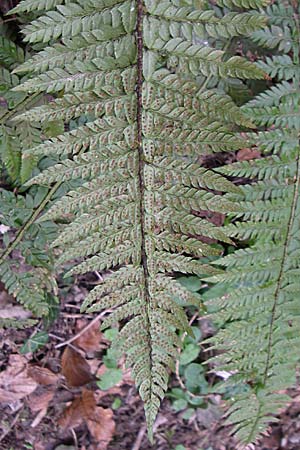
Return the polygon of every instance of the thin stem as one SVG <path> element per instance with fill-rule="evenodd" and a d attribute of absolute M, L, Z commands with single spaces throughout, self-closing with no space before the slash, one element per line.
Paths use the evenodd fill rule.
<path fill-rule="evenodd" d="M 100 313 L 90 322 L 89 322 L 87 326 L 86 326 L 81 330 L 74 336 L 68 340 L 56 345 L 55 347 L 56 349 L 70 344 L 81 336 L 87 331 L 98 321 L 105 315 L 106 315 L 108 311 L 104 311 Z"/>
<path fill-rule="evenodd" d="M 57 190 L 61 184 L 61 182 L 54 183 L 54 185 L 46 195 L 37 208 L 33 212 L 30 217 L 27 221 L 20 229 L 17 234 L 15 238 L 8 246 L 0 256 L 0 265 L 16 247 L 23 238 L 24 235 L 28 229 L 34 222 L 43 210 L 50 200 L 52 196 Z"/>

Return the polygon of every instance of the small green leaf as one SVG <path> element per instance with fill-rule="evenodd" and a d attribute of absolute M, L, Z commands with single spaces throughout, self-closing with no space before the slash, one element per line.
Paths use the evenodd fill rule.
<path fill-rule="evenodd" d="M 184 372 L 184 374 L 186 381 L 186 386 L 189 391 L 193 392 L 199 387 L 200 383 L 203 378 L 202 374 L 203 372 L 203 368 L 200 364 L 192 363 L 187 366 Z"/>
<path fill-rule="evenodd" d="M 185 392 L 180 388 L 173 388 L 170 393 L 167 394 L 168 397 L 179 399 L 185 398 Z"/>
<path fill-rule="evenodd" d="M 184 399 L 178 399 L 173 402 L 172 407 L 176 412 L 180 411 L 186 408 L 188 404 L 186 400 Z"/>
<path fill-rule="evenodd" d="M 195 397 L 189 396 L 189 397 L 188 401 L 190 405 L 197 406 L 204 406 L 205 402 L 203 398 L 199 397 Z"/>
<path fill-rule="evenodd" d="M 118 367 L 118 357 L 115 350 L 109 348 L 106 353 L 107 354 L 103 357 L 103 361 L 106 367 L 110 369 L 113 369 Z"/>
<path fill-rule="evenodd" d="M 185 344 L 192 343 L 196 344 L 197 343 L 201 340 L 202 334 L 200 328 L 196 326 L 192 326 L 191 329 L 191 330 L 193 333 L 193 337 L 187 335 L 184 341 Z"/>
<path fill-rule="evenodd" d="M 182 286 L 186 287 L 186 288 L 192 292 L 196 292 L 199 291 L 202 285 L 202 283 L 199 277 L 195 276 L 181 276 L 183 277 L 179 277 L 178 280 Z"/>
<path fill-rule="evenodd" d="M 105 373 L 101 376 L 99 381 L 97 382 L 97 386 L 102 390 L 107 390 L 119 383 L 122 379 L 122 370 L 113 368 L 114 369 L 109 369 L 105 371 Z"/>
<path fill-rule="evenodd" d="M 107 340 L 114 341 L 118 333 L 118 329 L 116 328 L 110 328 L 104 331 L 104 335 Z"/>
<path fill-rule="evenodd" d="M 118 397 L 116 398 L 115 398 L 112 404 L 112 406 L 111 406 L 113 410 L 117 410 L 121 405 L 122 404 L 122 400 Z"/>
<path fill-rule="evenodd" d="M 49 337 L 48 333 L 44 332 L 39 332 L 33 336 L 26 341 L 20 350 L 20 354 L 25 354 L 30 352 L 34 352 L 45 345 L 48 341 Z"/>
<path fill-rule="evenodd" d="M 195 409 L 193 408 L 189 408 L 183 413 L 182 417 L 183 419 L 188 420 L 195 414 Z"/>
<path fill-rule="evenodd" d="M 180 358 L 179 360 L 181 365 L 186 365 L 188 364 L 197 358 L 200 352 L 200 351 L 199 347 L 195 344 L 188 344 L 184 349 L 180 356 Z"/>

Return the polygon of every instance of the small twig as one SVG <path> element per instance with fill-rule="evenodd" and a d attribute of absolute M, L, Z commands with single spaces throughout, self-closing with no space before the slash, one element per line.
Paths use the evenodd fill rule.
<path fill-rule="evenodd" d="M 141 446 L 144 436 L 146 432 L 146 427 L 145 425 L 141 428 L 140 429 L 134 444 L 131 450 L 139 450 Z"/>
<path fill-rule="evenodd" d="M 64 339 L 52 333 L 48 333 L 48 336 L 55 339 L 62 341 L 64 341 Z"/>
<path fill-rule="evenodd" d="M 55 347 L 56 349 L 70 344 L 71 343 L 81 336 L 89 329 L 101 318 L 106 314 L 107 314 L 107 310 L 106 310 L 97 315 L 95 318 L 74 336 L 66 341 L 56 345 Z"/>
<path fill-rule="evenodd" d="M 82 350 L 75 346 L 71 344 L 68 344 L 68 346 L 81 355 L 84 356 L 84 352 Z M 52 333 L 49 333 L 49 337 L 51 337 L 60 341 L 64 341 L 64 339 Z M 57 348 L 56 346 L 55 348 Z"/>
<path fill-rule="evenodd" d="M 3 20 L 3 23 L 7 23 L 10 22 L 18 20 L 17 19 L 17 17 L 15 16 L 13 17 L 11 17 Z"/>
<path fill-rule="evenodd" d="M 82 318 L 82 314 L 78 313 L 62 313 L 62 317 L 69 319 L 75 319 Z M 93 316 L 87 315 L 85 313 L 84 317 L 87 318 L 93 318 Z"/>
<path fill-rule="evenodd" d="M 74 445 L 76 449 L 77 450 L 79 449 L 77 436 L 73 428 L 71 428 L 71 432 L 73 437 L 74 443 Z"/>
<path fill-rule="evenodd" d="M 100 281 L 103 282 L 103 276 L 97 271 L 94 272 Z"/>

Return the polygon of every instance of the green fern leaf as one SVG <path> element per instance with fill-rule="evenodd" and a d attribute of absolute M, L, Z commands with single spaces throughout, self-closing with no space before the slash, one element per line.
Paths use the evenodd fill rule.
<path fill-rule="evenodd" d="M 231 214 L 236 219 L 223 230 L 233 239 L 237 238 L 250 244 L 250 248 L 241 250 L 214 262 L 218 267 L 223 266 L 227 270 L 207 279 L 226 287 L 227 294 L 221 298 L 212 300 L 216 312 L 214 317 L 221 325 L 220 333 L 209 340 L 214 348 L 225 350 L 211 361 L 218 364 L 218 370 L 232 371 L 232 381 L 237 380 L 244 383 L 244 393 L 238 396 L 227 414 L 227 423 L 234 424 L 233 430 L 244 443 L 254 442 L 267 428 L 270 421 L 274 421 L 273 415 L 288 401 L 288 397 L 280 392 L 296 384 L 296 372 L 299 362 L 299 356 L 296 349 L 299 343 L 299 281 L 300 267 L 299 228 L 300 206 L 299 194 L 300 172 L 299 119 L 299 29 L 294 20 L 296 12 L 291 1 L 289 7 L 277 2 L 268 9 L 275 25 L 269 29 L 256 33 L 256 38 L 270 48 L 277 46 L 285 53 L 292 51 L 289 56 L 281 55 L 266 59 L 259 67 L 265 67 L 267 73 L 274 73 L 274 60 L 278 66 L 275 73 L 291 81 L 283 81 L 257 96 L 241 109 L 259 126 L 268 128 L 254 135 L 250 132 L 247 138 L 269 155 L 259 160 L 232 164 L 219 171 L 224 174 L 250 178 L 252 183 L 241 187 L 243 194 L 226 194 L 227 200 L 236 201 L 244 211 Z M 285 76 L 287 63 L 294 68 Z M 289 45 L 284 40 L 292 36 Z"/>
<path fill-rule="evenodd" d="M 109 271 L 104 283 L 92 290 L 82 305 L 82 311 L 94 312 L 108 308 L 113 310 L 104 320 L 102 327 L 127 319 L 114 345 L 124 351 L 144 404 L 150 436 L 158 409 L 167 387 L 169 371 L 173 368 L 179 342 L 177 331 L 191 332 L 185 314 L 173 299 L 178 296 L 187 304 L 200 305 L 200 299 L 179 284 L 173 274 L 177 272 L 217 276 L 221 270 L 200 261 L 201 255 L 214 255 L 218 253 L 204 242 L 207 237 L 232 243 L 227 234 L 200 216 L 203 211 L 215 211 L 223 213 L 245 211 L 223 194 L 241 195 L 240 190 L 223 175 L 200 167 L 199 156 L 213 152 L 238 150 L 246 142 L 235 131 L 238 126 L 253 128 L 254 124 L 222 90 L 208 90 L 196 80 L 199 75 L 221 78 L 264 79 L 264 71 L 244 58 L 236 56 L 228 58 L 225 51 L 197 43 L 195 37 L 204 32 L 221 42 L 223 38 L 249 34 L 265 25 L 265 16 L 251 11 L 244 13 L 230 12 L 220 20 L 208 7 L 179 7 L 174 0 L 157 1 L 95 0 L 67 2 L 41 0 L 40 9 L 49 11 L 24 28 L 25 42 L 49 45 L 17 69 L 16 73 L 30 72 L 28 79 L 13 91 L 37 93 L 44 91 L 59 94 L 50 104 L 26 111 L 18 117 L 22 121 L 70 120 L 84 115 L 89 117 L 85 124 L 28 149 L 23 155 L 42 156 L 51 155 L 57 162 L 26 184 L 44 184 L 79 179 L 81 186 L 68 192 L 53 205 L 39 221 L 68 217 L 69 223 L 53 245 L 64 249 L 60 261 L 85 257 L 67 275 L 95 271 Z M 32 11 L 32 0 L 25 0 L 13 11 Z M 244 7 L 261 6 L 264 2 L 243 0 Z"/>
<path fill-rule="evenodd" d="M 256 8 L 261 8 L 269 4 L 271 0 L 216 0 L 216 4 L 220 6 L 224 6 L 230 8 L 235 8 L 233 7 L 242 8 L 249 8 L 247 9 Z"/>
<path fill-rule="evenodd" d="M 24 52 L 21 47 L 17 46 L 14 42 L 4 36 L 0 36 L 0 64 L 8 68 L 9 68 L 14 65 L 22 63 L 24 60 Z"/>

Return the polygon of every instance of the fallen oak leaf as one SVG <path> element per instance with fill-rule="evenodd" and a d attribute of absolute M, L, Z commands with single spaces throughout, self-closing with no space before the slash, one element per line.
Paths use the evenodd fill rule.
<path fill-rule="evenodd" d="M 261 154 L 259 150 L 251 148 L 244 148 L 240 150 L 239 150 L 236 157 L 238 161 L 247 161 L 249 160 L 261 158 Z"/>
<path fill-rule="evenodd" d="M 106 409 L 101 407 L 97 407 L 95 397 L 93 392 L 87 389 L 83 388 L 81 396 L 74 399 L 70 406 L 68 406 L 61 417 L 58 422 L 61 428 L 65 430 L 78 427 L 84 422 L 85 422 L 92 437 L 96 443 L 95 450 L 106 450 L 106 449 L 112 438 L 115 430 L 115 423 L 113 419 L 113 411 L 110 409 Z"/>
<path fill-rule="evenodd" d="M 95 322 L 81 334 L 79 332 L 86 328 L 87 324 L 87 320 L 78 320 L 77 323 L 77 330 L 79 333 L 79 336 L 72 343 L 86 352 L 93 352 L 97 351 L 102 348 L 101 346 L 101 342 L 103 338 L 103 335 L 100 330 L 100 325 L 99 320 Z"/>
<path fill-rule="evenodd" d="M 32 412 L 36 412 L 42 410 L 47 410 L 49 403 L 53 398 L 55 393 L 54 390 L 48 388 L 38 387 L 27 399 L 27 403 Z"/>
<path fill-rule="evenodd" d="M 106 450 L 109 444 L 113 437 L 115 430 L 115 422 L 113 419 L 113 411 L 108 408 L 96 407 L 92 417 L 89 418 L 86 422 L 90 433 L 93 438 L 97 443 L 95 449 L 100 450 Z"/>
<path fill-rule="evenodd" d="M 21 355 L 16 354 L 12 354 L 9 358 L 7 369 L 0 373 L 0 403 L 9 403 L 17 401 L 25 397 L 30 394 L 36 389 L 37 385 L 36 381 L 29 376 L 27 372 L 27 362 L 26 358 Z"/>
<path fill-rule="evenodd" d="M 62 415 L 59 419 L 58 421 L 58 425 L 64 430 L 66 430 L 70 428 L 75 428 L 80 425 L 82 424 L 83 420 L 81 413 L 81 407 L 80 409 L 81 401 L 81 397 L 76 397 L 72 402 L 64 411 Z"/>
<path fill-rule="evenodd" d="M 82 394 L 78 397 L 77 397 L 72 401 L 71 405 L 67 407 L 58 422 L 63 429 L 74 428 L 82 424 L 83 420 L 87 420 L 88 418 L 93 416 L 96 405 L 96 401 L 92 391 L 83 388 Z"/>
<path fill-rule="evenodd" d="M 32 365 L 28 367 L 27 372 L 29 376 L 35 380 L 38 384 L 43 385 L 54 385 L 58 383 L 59 379 L 59 375 L 58 375 L 54 373 L 50 370 L 46 368 L 38 366 L 39 365 Z"/>
<path fill-rule="evenodd" d="M 88 383 L 94 379 L 93 375 L 91 373 L 89 365 L 85 359 L 76 351 L 70 347 L 66 347 L 63 353 L 61 362 L 62 364 L 62 374 L 64 375 L 69 386 L 73 387 L 77 387 L 82 386 Z"/>

